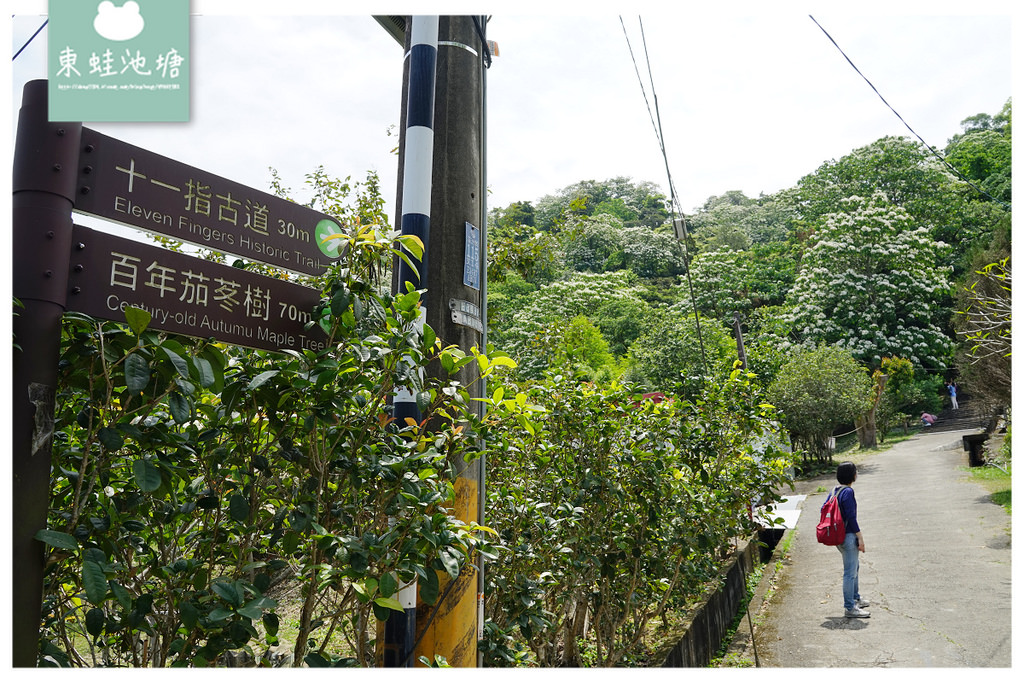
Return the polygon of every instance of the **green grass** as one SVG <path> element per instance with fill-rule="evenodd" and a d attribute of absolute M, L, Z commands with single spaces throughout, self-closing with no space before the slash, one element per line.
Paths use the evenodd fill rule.
<path fill-rule="evenodd" d="M 1008 514 L 1012 514 L 1011 496 L 1012 492 L 1012 470 L 1005 471 L 993 466 L 976 467 L 969 470 L 974 481 L 982 485 L 991 495 L 992 502 L 1005 508 Z"/>

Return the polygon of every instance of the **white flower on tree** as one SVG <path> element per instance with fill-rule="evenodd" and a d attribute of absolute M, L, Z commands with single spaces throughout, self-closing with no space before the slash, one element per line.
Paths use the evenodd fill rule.
<path fill-rule="evenodd" d="M 850 197 L 842 201 L 841 211 L 827 216 L 815 235 L 816 243 L 805 253 L 803 270 L 797 277 L 791 299 L 795 304 L 790 315 L 795 331 L 808 344 L 837 344 L 851 351 L 857 360 L 876 369 L 884 356 L 898 356 L 932 367 L 943 367 L 953 342 L 942 330 L 941 307 L 933 305 L 950 291 L 949 268 L 939 265 L 948 245 L 931 240 L 927 227 L 917 226 L 907 212 L 889 202 L 880 191 L 870 198 Z"/>

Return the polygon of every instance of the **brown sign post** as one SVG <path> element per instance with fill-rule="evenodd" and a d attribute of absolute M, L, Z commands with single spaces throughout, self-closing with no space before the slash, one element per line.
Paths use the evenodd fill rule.
<path fill-rule="evenodd" d="M 340 257 L 340 240 L 331 237 L 342 230 L 333 218 L 312 209 L 226 179 L 83 127 L 75 210 L 220 251 L 305 274 L 319 274 Z"/>
<path fill-rule="evenodd" d="M 150 328 L 265 350 L 319 350 L 325 348 L 327 335 L 309 318 L 321 295 L 314 289 L 74 225 L 71 213 L 76 210 L 300 273 L 319 274 L 341 257 L 340 224 L 329 216 L 133 146 L 72 123 L 48 122 L 47 81 L 39 80 L 25 85 L 15 148 L 12 209 L 13 295 L 22 303 L 13 320 L 15 351 L 12 378 L 12 567 L 11 578 L 13 666 L 31 667 L 37 664 L 43 584 L 44 545 L 34 538 L 47 522 L 61 317 L 67 309 L 122 322 L 126 306 L 141 308 L 151 313 Z"/>
<path fill-rule="evenodd" d="M 124 320 L 123 310 L 129 306 L 145 310 L 151 314 L 150 328 L 197 337 L 212 337 L 225 343 L 273 351 L 286 349 L 319 351 L 326 347 L 327 336 L 318 325 L 307 326 L 311 319 L 310 313 L 320 300 L 318 290 L 164 249 L 74 225 L 67 302 L 67 309 L 103 319 Z"/>

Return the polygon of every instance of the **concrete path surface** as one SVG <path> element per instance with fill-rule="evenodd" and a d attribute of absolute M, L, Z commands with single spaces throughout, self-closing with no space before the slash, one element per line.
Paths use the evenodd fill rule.
<path fill-rule="evenodd" d="M 854 485 L 866 552 L 860 555 L 860 591 L 871 604 L 869 619 L 846 619 L 842 603 L 842 564 L 839 550 L 816 543 L 815 529 L 825 494 L 815 490 L 835 485 L 834 474 L 811 483 L 805 500 L 776 589 L 760 610 L 754 635 L 761 667 L 1011 667 L 1011 570 L 1010 517 L 1003 508 L 990 502 L 986 490 L 969 480 L 961 438 L 966 432 L 923 433 L 863 460 L 858 466 L 858 479 Z"/>

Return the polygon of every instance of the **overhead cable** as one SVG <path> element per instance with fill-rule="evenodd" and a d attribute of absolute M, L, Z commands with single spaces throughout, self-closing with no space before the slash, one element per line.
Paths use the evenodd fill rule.
<path fill-rule="evenodd" d="M 808 15 L 851 66 L 871 88 L 881 100 L 896 116 L 904 125 L 924 146 L 952 172 L 978 192 L 1001 205 L 1008 210 L 1012 209 L 1011 205 L 994 197 L 976 185 L 953 166 L 918 134 L 886 100 L 868 78 L 863 74 L 831 36 L 812 15 Z"/>
<path fill-rule="evenodd" d="M 648 111 L 663 156 L 669 187 L 672 218 L 675 223 L 677 212 L 683 229 L 683 237 L 681 241 L 686 262 L 686 275 L 693 311 L 696 331 L 705 373 L 708 374 L 708 365 L 702 335 L 698 310 L 692 282 L 686 237 L 687 235 L 685 217 L 681 209 L 671 173 L 665 145 L 658 103 L 642 20 L 638 18 L 654 106 L 653 112 L 647 97 L 643 82 L 623 19 L 620 14 L 620 20 L 629 50 Z"/>
<path fill-rule="evenodd" d="M 43 23 L 36 31 L 20 49 L 13 55 L 12 61 L 16 60 L 18 57 L 28 46 L 36 37 L 48 23 L 48 17 Z"/>

